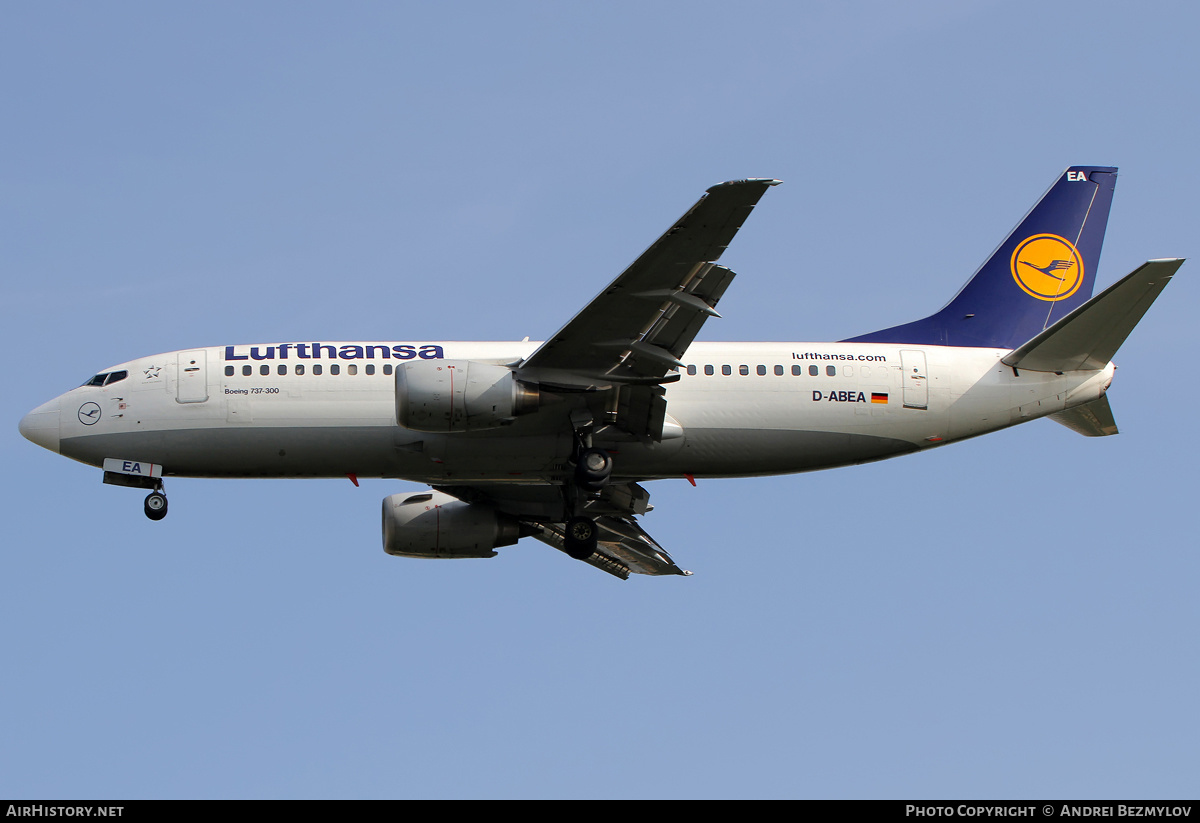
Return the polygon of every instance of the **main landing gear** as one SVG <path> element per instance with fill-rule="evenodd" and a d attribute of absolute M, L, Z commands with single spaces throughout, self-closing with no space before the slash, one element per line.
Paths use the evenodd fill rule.
<path fill-rule="evenodd" d="M 596 520 L 583 514 L 587 499 L 601 492 L 610 480 L 613 468 L 612 456 L 605 450 L 593 447 L 589 430 L 577 431 L 574 465 L 573 489 L 567 490 L 569 510 L 575 514 L 565 523 L 565 552 L 574 559 L 586 560 L 596 551 L 598 531 Z"/>
<path fill-rule="evenodd" d="M 612 472 L 613 462 L 608 452 L 602 449 L 594 448 L 587 448 L 582 450 L 576 458 L 575 475 L 575 482 L 578 487 L 586 492 L 593 493 L 601 491 L 608 482 Z"/>
<path fill-rule="evenodd" d="M 586 560 L 596 551 L 598 530 L 594 519 L 582 516 L 569 518 L 566 524 L 565 533 L 565 551 L 571 557 L 578 560 Z"/>

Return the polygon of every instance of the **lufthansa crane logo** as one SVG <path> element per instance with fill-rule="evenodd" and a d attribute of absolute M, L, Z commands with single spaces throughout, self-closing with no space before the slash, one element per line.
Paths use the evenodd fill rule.
<path fill-rule="evenodd" d="M 1077 291 L 1084 278 L 1083 261 L 1077 249 L 1070 241 L 1054 234 L 1039 234 L 1026 239 L 1017 246 L 1011 258 L 1011 268 L 1014 279 L 1023 291 L 1039 300 L 1058 301 L 1071 296 Z"/>
<path fill-rule="evenodd" d="M 87 402 L 79 408 L 77 415 L 81 423 L 88 426 L 93 425 L 99 421 L 101 414 L 101 408 L 96 402 Z"/>

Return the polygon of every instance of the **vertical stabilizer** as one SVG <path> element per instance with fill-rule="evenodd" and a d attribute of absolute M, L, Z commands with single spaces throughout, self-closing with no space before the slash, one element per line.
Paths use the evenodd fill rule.
<path fill-rule="evenodd" d="M 844 342 L 873 342 L 924 345 L 1013 348 L 1024 343 L 1091 298 L 1118 170 L 1114 167 L 1072 166 L 1060 175 L 1047 192 L 943 310 L 921 320 L 852 338 Z"/>

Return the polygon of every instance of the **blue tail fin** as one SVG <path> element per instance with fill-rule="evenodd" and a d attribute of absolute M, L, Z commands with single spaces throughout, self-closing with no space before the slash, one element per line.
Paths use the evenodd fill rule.
<path fill-rule="evenodd" d="M 851 338 L 842 342 L 873 342 L 1015 349 L 1091 298 L 1118 169 L 1112 167 L 1072 166 L 1060 175 L 1048 191 L 944 309 L 921 320 Z"/>

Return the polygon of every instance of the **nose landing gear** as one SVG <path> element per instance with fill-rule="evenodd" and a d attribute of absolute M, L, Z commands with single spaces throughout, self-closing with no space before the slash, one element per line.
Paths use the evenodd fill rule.
<path fill-rule="evenodd" d="M 168 502 L 160 487 L 151 493 L 145 498 L 144 505 L 145 516 L 154 521 L 162 520 L 166 515 L 168 510 Z"/>
<path fill-rule="evenodd" d="M 129 460 L 113 459 L 106 459 L 103 480 L 105 484 L 151 490 L 150 494 L 144 499 L 144 512 L 146 517 L 154 521 L 162 520 L 166 516 L 168 506 L 161 477 L 162 467 L 153 464 Z"/>

